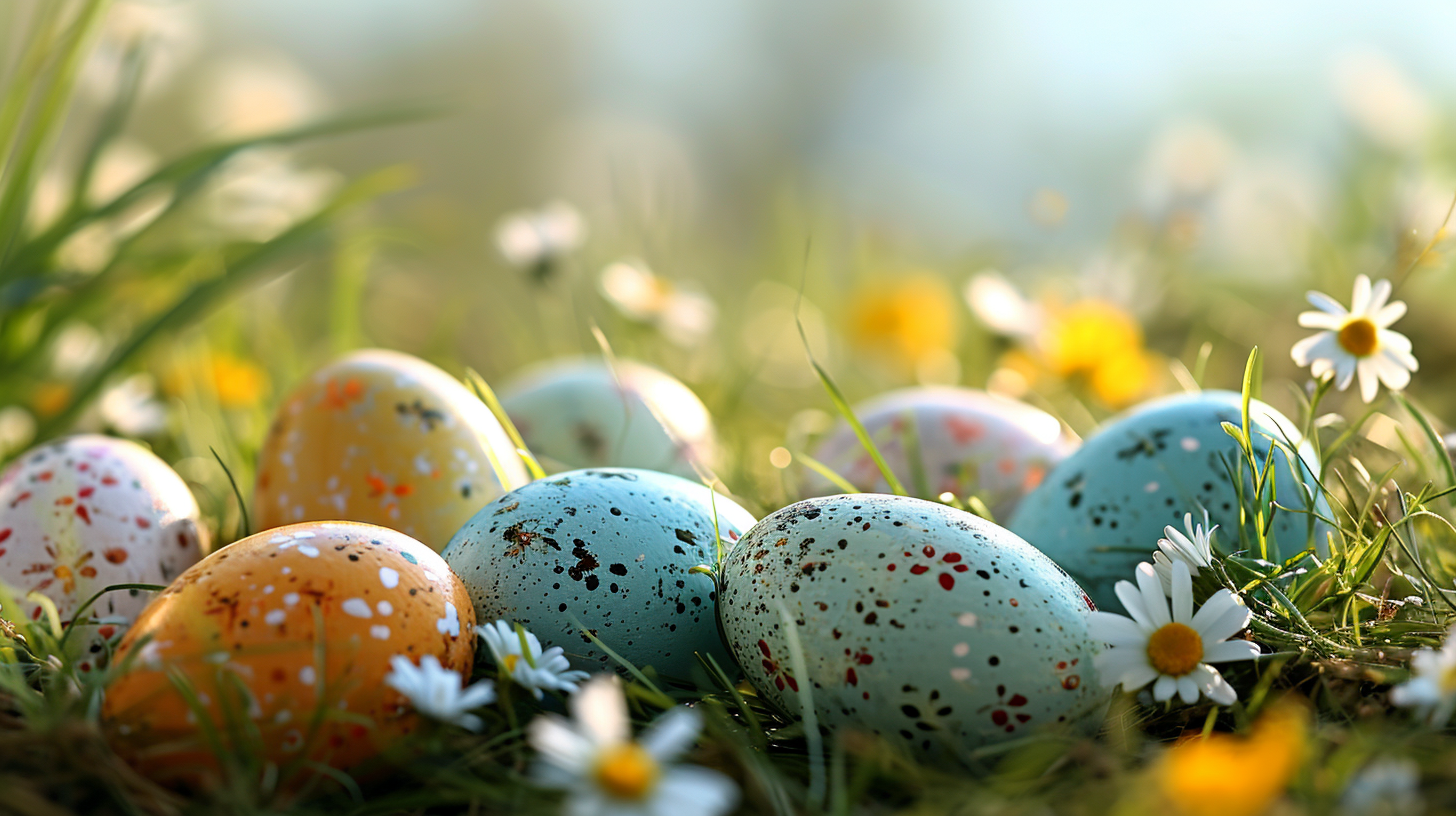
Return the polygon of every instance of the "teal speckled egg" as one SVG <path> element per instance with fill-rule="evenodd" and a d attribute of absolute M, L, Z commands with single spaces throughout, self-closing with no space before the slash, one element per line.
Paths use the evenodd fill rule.
<path fill-rule="evenodd" d="M 1091 660 L 1101 646 L 1088 634 L 1090 600 L 1057 565 L 1009 531 L 976 516 L 938 503 L 884 494 L 848 494 L 806 500 L 770 514 L 753 527 L 728 555 L 721 569 L 719 615 L 725 638 L 748 678 L 762 696 L 793 716 L 802 712 L 800 692 L 811 691 L 818 723 L 873 731 L 930 757 L 964 756 L 965 750 L 1050 729 L 1089 732 L 1099 725 L 1108 699 Z M 802 648 L 802 664 L 795 659 L 789 634 L 793 629 Z"/>
<path fill-rule="evenodd" d="M 1150 560 L 1166 525 L 1180 526 L 1186 512 L 1198 519 L 1206 509 L 1212 524 L 1220 525 L 1216 539 L 1223 551 L 1241 550 L 1239 498 L 1225 463 L 1236 468 L 1241 455 L 1236 442 L 1221 428 L 1222 421 L 1240 425 L 1240 395 L 1226 390 L 1171 396 L 1145 404 L 1112 421 L 1052 470 L 1043 484 L 1024 499 L 1007 526 L 1061 565 L 1082 585 L 1099 605 L 1121 609 L 1112 588 L 1117 580 L 1131 580 L 1137 563 Z M 1273 408 L 1256 400 L 1251 405 L 1254 451 L 1262 465 L 1274 439 L 1290 439 L 1299 445 L 1298 480 L 1285 456 L 1276 451 L 1274 461 L 1279 505 L 1297 510 L 1311 507 L 1305 490 L 1314 490 L 1316 511 L 1328 517 L 1329 507 L 1314 482 L 1318 464 L 1293 423 Z M 1313 540 L 1323 549 L 1329 527 L 1306 513 L 1278 512 L 1271 533 L 1270 559 L 1292 556 Z M 1245 495 L 1252 495 L 1253 486 L 1245 468 Z M 1243 532 L 1253 542 L 1252 523 Z"/>
<path fill-rule="evenodd" d="M 754 522 L 754 517 L 725 496 L 714 496 L 707 486 L 671 475 L 643 470 L 604 468 L 572 471 L 542 479 L 507 493 L 482 509 L 452 539 L 442 555 L 466 585 L 481 623 L 502 619 L 523 623 L 548 646 L 561 646 L 579 669 L 587 662 L 614 667 L 609 657 L 578 629 L 573 617 L 613 650 L 637 666 L 653 666 L 664 675 L 688 678 L 697 664 L 694 652 L 710 653 L 724 668 L 732 665 L 722 645 L 714 614 L 716 593 L 711 577 L 689 572 L 694 567 L 716 563 L 714 509 L 724 546 L 731 546 Z"/>
<path fill-rule="evenodd" d="M 546 362 L 527 369 L 501 388 L 501 402 L 529 449 L 549 465 L 556 464 L 562 469 L 614 466 L 651 469 L 695 479 L 694 462 L 713 468 L 717 445 L 712 419 L 706 407 L 686 385 L 660 370 L 629 360 L 619 360 L 611 367 L 601 360 L 577 358 Z"/>

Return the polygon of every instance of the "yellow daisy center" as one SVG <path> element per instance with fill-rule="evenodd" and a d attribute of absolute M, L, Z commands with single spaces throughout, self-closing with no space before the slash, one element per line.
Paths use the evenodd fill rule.
<path fill-rule="evenodd" d="M 1364 357 L 1373 354 L 1378 348 L 1377 328 L 1372 321 L 1364 317 L 1360 317 L 1351 320 L 1342 326 L 1337 335 L 1338 342 L 1344 350 L 1357 357 Z"/>
<path fill-rule="evenodd" d="M 1161 674 L 1176 677 L 1180 677 L 1193 671 L 1201 661 L 1204 653 L 1202 639 L 1196 630 L 1182 623 L 1172 622 L 1161 627 L 1149 637 L 1146 651 L 1151 666 Z"/>
<path fill-rule="evenodd" d="M 629 742 L 607 748 L 602 751 L 594 770 L 595 779 L 602 789 L 618 799 L 633 801 L 643 800 L 653 789 L 660 775 L 660 767 L 654 758 L 638 744 Z"/>
<path fill-rule="evenodd" d="M 504 667 L 507 673 L 513 673 L 516 666 L 521 659 L 521 656 L 516 654 L 507 654 L 504 658 Z"/>

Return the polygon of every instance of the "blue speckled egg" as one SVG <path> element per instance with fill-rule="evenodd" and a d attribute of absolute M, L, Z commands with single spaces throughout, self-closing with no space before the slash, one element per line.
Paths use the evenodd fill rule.
<path fill-rule="evenodd" d="M 805 500 L 765 517 L 729 552 L 720 574 L 719 618 L 732 652 L 759 693 L 788 713 L 801 712 L 799 693 L 809 683 L 819 723 L 868 729 L 929 756 L 957 756 L 972 748 L 1054 727 L 1086 732 L 1100 724 L 1107 698 L 1091 660 L 1100 647 L 1087 633 L 1091 603 L 1075 582 L 1046 557 L 1007 530 L 971 514 L 933 502 L 880 494 L 850 494 Z M 802 643 L 803 665 L 792 658 L 786 614 Z"/>
<path fill-rule="evenodd" d="M 1206 391 L 1157 399 L 1113 420 L 1050 473 L 1044 484 L 1025 498 L 1007 526 L 1045 553 L 1075 577 L 1098 604 L 1120 610 L 1113 588 L 1117 580 L 1131 580 L 1137 563 L 1149 560 L 1167 524 L 1179 527 L 1186 512 L 1199 519 L 1206 508 L 1212 524 L 1221 525 L 1215 537 L 1224 551 L 1241 550 L 1238 496 L 1224 462 L 1235 467 L 1241 455 L 1236 442 L 1221 427 L 1222 421 L 1240 425 L 1240 394 L 1224 391 Z M 1300 482 L 1296 482 L 1285 455 L 1274 455 L 1279 505 L 1291 508 L 1309 508 L 1304 486 L 1315 491 L 1317 512 L 1329 516 L 1329 507 L 1313 481 L 1317 466 L 1312 449 L 1300 439 L 1298 430 L 1288 419 L 1263 402 L 1252 401 L 1253 449 L 1262 464 L 1274 439 L 1299 442 Z M 1312 515 L 1280 511 L 1271 530 L 1271 559 L 1293 555 L 1308 546 Z M 1328 526 L 1317 521 L 1312 531 L 1322 549 Z M 1252 482 L 1246 477 L 1245 494 L 1252 495 Z M 1251 524 L 1244 532 L 1254 541 Z"/>
<path fill-rule="evenodd" d="M 1047 472 L 1077 446 L 1055 417 L 1025 403 L 971 389 L 945 387 L 918 387 L 889 392 L 855 407 L 855 413 L 902 484 L 913 493 L 927 499 L 948 492 L 962 498 L 974 494 L 984 501 L 998 521 L 1008 517 L 1022 497 L 1041 483 Z M 848 423 L 841 421 L 833 432 L 815 449 L 813 456 L 860 489 L 873 492 L 889 492 L 889 487 Z M 811 472 L 801 492 L 805 497 L 837 492 L 825 478 Z"/>
<path fill-rule="evenodd" d="M 467 586 L 479 621 L 517 620 L 537 634 L 546 646 L 560 645 L 580 668 L 585 661 L 608 666 L 611 659 L 578 630 L 572 615 L 609 647 L 639 667 L 651 665 L 668 676 L 688 678 L 697 662 L 693 652 L 709 653 L 723 666 L 732 666 L 721 643 L 714 616 L 716 593 L 710 577 L 689 572 L 694 566 L 714 564 L 717 558 L 713 509 L 716 504 L 718 530 L 727 548 L 754 523 L 754 518 L 731 500 L 684 478 L 645 470 L 604 468 L 572 471 L 539 480 L 508 493 L 486 506 L 454 536 L 442 555 Z"/>
<path fill-rule="evenodd" d="M 656 368 L 628 360 L 618 360 L 613 368 L 598 359 L 574 358 L 547 362 L 528 369 L 502 387 L 500 401 L 530 449 L 548 465 L 557 464 L 562 469 L 612 466 L 653 469 L 695 479 L 694 462 L 713 467 L 717 444 L 711 416 L 699 398 L 684 384 Z"/>

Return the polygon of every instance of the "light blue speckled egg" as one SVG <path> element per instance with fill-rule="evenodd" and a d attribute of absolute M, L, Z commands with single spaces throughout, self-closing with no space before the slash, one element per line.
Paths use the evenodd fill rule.
<path fill-rule="evenodd" d="M 1054 416 L 1022 402 L 972 389 L 944 387 L 918 387 L 889 392 L 855 407 L 855 412 L 893 472 L 911 493 L 928 499 L 949 491 L 960 498 L 975 494 L 985 502 L 996 519 L 1004 522 L 1024 495 L 1039 485 L 1052 467 L 1076 448 L 1076 441 Z M 890 488 L 848 424 L 843 421 L 815 450 L 813 456 L 863 491 L 888 492 Z M 827 480 L 811 471 L 801 492 L 806 497 L 838 492 Z"/>
<path fill-rule="evenodd" d="M 711 416 L 697 396 L 681 382 L 658 369 L 626 359 L 615 362 L 615 371 L 599 359 L 573 358 L 546 362 L 525 370 L 501 389 L 501 402 L 530 449 L 547 463 L 560 465 L 562 469 L 615 466 L 652 469 L 695 479 L 694 462 L 713 467 L 717 445 Z"/>
<path fill-rule="evenodd" d="M 964 511 L 919 499 L 878 494 L 846 494 L 802 501 L 769 515 L 752 528 L 726 558 L 720 576 L 719 618 L 732 652 L 759 693 L 789 714 L 802 712 L 800 692 L 810 689 L 819 723 L 873 731 L 928 756 L 958 756 L 975 747 L 1055 728 L 1087 732 L 1098 726 L 1108 698 L 1091 660 L 1100 647 L 1087 633 L 1091 601 L 1057 565 L 1009 531 Z M 801 644 L 803 663 L 794 660 L 788 635 L 791 623 Z"/>
<path fill-rule="evenodd" d="M 1186 512 L 1199 519 L 1206 508 L 1212 524 L 1220 525 L 1215 538 L 1224 551 L 1242 550 L 1238 494 L 1224 462 L 1236 467 L 1240 454 L 1237 444 L 1221 427 L 1222 421 L 1240 425 L 1240 394 L 1223 390 L 1165 397 L 1139 407 L 1108 424 L 1050 473 L 1044 484 L 1025 498 L 1007 526 L 1061 565 L 1086 589 L 1098 605 L 1121 610 L 1112 588 L 1117 580 L 1131 580 L 1138 561 L 1149 561 L 1166 524 L 1180 529 Z M 1292 439 L 1298 444 L 1300 478 L 1297 482 L 1285 456 L 1274 454 L 1278 504 L 1302 510 L 1311 506 L 1303 490 L 1315 490 L 1315 509 L 1328 518 L 1330 509 L 1313 481 L 1317 466 L 1312 449 L 1300 439 L 1298 429 L 1285 417 L 1261 401 L 1251 403 L 1251 421 L 1255 427 L 1253 448 L 1262 465 L 1274 439 Z M 1271 533 L 1270 558 L 1288 557 L 1304 549 L 1312 539 L 1323 549 L 1329 527 L 1306 513 L 1278 512 Z M 1246 469 L 1245 495 L 1253 495 Z M 1253 541 L 1252 524 L 1243 531 Z"/>
<path fill-rule="evenodd" d="M 692 674 L 697 652 L 709 653 L 724 667 L 731 666 L 718 633 L 714 613 L 716 594 L 711 577 L 688 572 L 695 566 L 714 564 L 717 558 L 713 509 L 716 505 L 718 532 L 728 548 L 755 522 L 753 516 L 724 495 L 713 496 L 707 486 L 674 476 L 645 470 L 604 468 L 572 471 L 543 479 L 511 491 L 485 507 L 452 538 L 442 555 L 466 585 L 481 623 L 502 619 L 521 622 L 548 646 L 561 645 L 578 669 L 611 665 L 610 658 L 576 627 L 572 616 L 613 650 L 639 667 L 653 666 L 664 675 L 685 678 Z"/>

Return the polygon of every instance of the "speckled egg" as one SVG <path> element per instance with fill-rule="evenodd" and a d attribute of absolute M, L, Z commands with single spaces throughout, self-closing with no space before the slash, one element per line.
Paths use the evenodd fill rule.
<path fill-rule="evenodd" d="M 695 479 L 693 461 L 712 467 L 717 453 L 713 422 L 705 406 L 691 390 L 670 375 L 646 365 L 628 360 L 617 361 L 614 370 L 599 359 L 569 359 L 548 362 L 528 369 L 501 388 L 501 403 L 533 453 L 562 469 L 612 466 L 651 469 Z"/>
<path fill-rule="evenodd" d="M 394 530 L 353 522 L 311 522 L 264 531 L 223 548 L 185 572 L 141 614 L 119 648 L 118 661 L 134 661 L 107 689 L 102 717 L 113 746 L 144 774 L 163 782 L 214 783 L 216 766 L 203 731 L 168 673 L 186 678 L 214 726 L 228 739 L 224 724 L 231 715 L 255 730 L 263 758 L 281 765 L 302 758 L 344 770 L 364 761 L 416 727 L 419 719 L 404 697 L 383 682 L 392 656 L 435 656 L 444 667 L 469 674 L 475 649 L 474 616 L 464 587 L 434 550 Z M 227 750 L 246 750 L 228 742 Z"/>
<path fill-rule="evenodd" d="M 207 546 L 207 531 L 200 523 L 198 504 L 180 476 L 150 451 L 130 441 L 96 435 L 76 435 L 43 445 L 24 453 L 0 475 L 0 578 L 21 597 L 35 590 L 54 601 L 62 623 L 71 621 L 81 604 L 109 585 L 133 583 L 164 585 L 201 558 Z M 75 638 L 84 652 L 77 666 L 86 671 L 105 655 L 104 644 L 140 613 L 152 594 L 134 589 L 105 593 L 82 619 L 102 622 L 85 638 Z M 41 605 L 20 601 L 23 614 L 34 620 L 42 614 Z"/>
<path fill-rule="evenodd" d="M 645 470 L 604 468 L 573 471 L 539 480 L 496 499 L 460 530 L 442 555 L 467 585 L 479 619 L 520 621 L 549 645 L 560 645 L 579 668 L 615 665 L 573 622 L 573 617 L 613 650 L 639 667 L 650 665 L 669 677 L 689 678 L 697 662 L 693 652 L 709 653 L 723 666 L 731 666 L 718 634 L 714 614 L 716 595 L 711 578 L 688 570 L 716 563 L 714 504 L 721 538 L 727 548 L 755 522 L 751 515 L 728 498 L 712 495 L 709 487 L 674 476 Z"/>
<path fill-rule="evenodd" d="M 1076 442 L 1053 416 L 1019 401 L 970 389 L 943 387 L 920 387 L 887 393 L 856 407 L 855 411 L 891 469 L 908 490 L 927 499 L 948 492 L 960 497 L 974 494 L 986 503 L 995 518 L 1005 520 L 1025 494 L 1040 484 L 1047 472 L 1075 448 Z M 812 456 L 865 492 L 889 492 L 889 486 L 847 422 L 842 421 L 817 448 Z M 809 471 L 802 491 L 806 497 L 838 492 L 825 478 Z"/>
<path fill-rule="evenodd" d="M 927 756 L 958 756 L 968 749 L 1053 728 L 1085 732 L 1098 726 L 1107 700 L 1091 660 L 1100 647 L 1087 633 L 1091 603 L 1073 580 L 1042 554 L 1008 531 L 974 515 L 930 501 L 878 494 L 847 494 L 803 501 L 770 514 L 753 527 L 729 554 L 721 571 L 720 621 L 734 655 L 759 693 L 793 716 L 802 711 L 799 693 L 810 689 L 819 723 L 870 730 Z M 796 662 L 789 639 L 790 621 L 802 647 L 803 663 Z"/>
<path fill-rule="evenodd" d="M 418 539 L 438 551 L 480 507 L 509 488 L 528 482 L 526 471 L 506 433 L 485 404 L 451 375 L 417 358 L 393 351 L 369 350 L 352 353 L 319 370 L 296 389 L 279 408 L 259 458 L 253 508 L 260 526 L 267 527 L 312 520 L 348 519 L 390 527 Z"/>
<path fill-rule="evenodd" d="M 1241 396 L 1228 391 L 1209 391 L 1158 399 L 1113 420 L 1050 473 L 1045 483 L 1025 498 L 1007 526 L 1045 553 L 1075 577 L 1099 605 L 1121 610 L 1112 588 L 1117 580 L 1130 580 L 1138 562 L 1149 560 L 1167 524 L 1182 529 L 1182 518 L 1191 511 L 1198 520 L 1207 509 L 1211 523 L 1220 526 L 1215 538 L 1226 551 L 1241 550 L 1238 496 L 1225 464 L 1235 467 L 1241 456 L 1237 444 L 1221 427 L 1222 421 L 1241 425 Z M 1310 446 L 1300 443 L 1298 482 L 1285 456 L 1274 454 L 1279 505 L 1293 509 L 1310 507 L 1304 488 L 1315 491 L 1317 511 L 1329 518 L 1330 511 L 1313 478 L 1318 465 Z M 1293 555 L 1306 547 L 1312 533 L 1322 548 L 1329 528 L 1306 513 L 1279 512 L 1271 532 L 1271 559 Z M 1298 428 L 1270 406 L 1255 400 L 1251 405 L 1254 451 L 1262 466 L 1273 439 L 1300 441 Z M 1246 474 L 1245 493 L 1251 496 L 1253 487 Z M 1245 532 L 1254 540 L 1251 524 Z"/>

